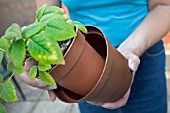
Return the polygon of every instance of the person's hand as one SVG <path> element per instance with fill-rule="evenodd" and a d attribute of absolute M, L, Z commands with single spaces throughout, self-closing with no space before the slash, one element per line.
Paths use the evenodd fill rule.
<path fill-rule="evenodd" d="M 25 66 L 25 72 L 24 72 L 19 76 L 21 80 L 28 84 L 28 85 L 42 89 L 47 90 L 48 90 L 49 96 L 50 96 L 50 100 L 53 101 L 56 99 L 56 96 L 54 92 L 53 93 L 53 89 L 55 89 L 58 87 L 56 86 L 50 86 L 46 84 L 41 81 L 39 80 L 41 79 L 36 78 L 32 80 L 29 78 L 29 73 L 31 66 L 35 65 L 36 63 L 37 62 L 33 59 L 31 59 L 26 62 L 24 68 Z"/>
<path fill-rule="evenodd" d="M 139 57 L 132 52 L 128 51 L 124 51 L 119 48 L 117 50 L 128 60 L 128 64 L 129 68 L 133 71 L 133 75 L 136 75 L 135 74 L 135 73 L 140 63 L 140 61 Z M 114 109 L 119 108 L 125 105 L 126 105 L 127 102 L 129 97 L 131 88 L 129 88 L 129 89 L 125 95 L 120 99 L 118 101 L 105 103 L 91 102 L 89 102 L 90 104 L 102 106 L 102 107 L 110 109 Z M 134 76 L 133 77 L 134 80 Z M 133 80 L 132 81 L 133 83 Z"/>
<path fill-rule="evenodd" d="M 70 19 L 69 14 L 69 12 L 66 6 L 62 3 L 61 6 L 64 12 L 65 15 L 66 13 L 68 17 L 67 18 L 68 21 Z"/>

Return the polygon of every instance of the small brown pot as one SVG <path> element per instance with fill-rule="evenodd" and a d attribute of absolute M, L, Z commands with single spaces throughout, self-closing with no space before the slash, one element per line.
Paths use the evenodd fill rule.
<path fill-rule="evenodd" d="M 89 26 L 85 27 L 88 29 L 88 34 L 84 35 L 83 35 L 79 32 L 78 31 L 78 35 L 74 40 L 68 51 L 65 56 L 66 61 L 66 65 L 62 66 L 60 65 L 56 67 L 50 73 L 54 78 L 56 81 L 58 85 L 58 89 L 54 90 L 59 99 L 65 102 L 70 103 L 80 102 L 87 101 L 106 102 L 115 101 L 119 99 L 126 93 L 129 88 L 131 84 L 132 78 L 132 73 L 128 67 L 128 64 L 126 59 L 113 47 L 111 45 L 107 39 L 104 35 L 98 28 L 91 26 Z M 74 45 L 75 41 L 79 39 L 78 36 L 85 36 L 85 44 L 80 42 L 77 43 L 77 46 L 74 47 Z M 78 51 L 78 54 L 72 54 L 74 48 L 77 53 Z M 85 52 L 88 51 L 89 53 L 83 53 L 81 52 Z M 87 48 L 87 51 L 83 49 Z M 85 66 L 86 62 L 88 65 Z M 71 65 L 69 64 L 71 61 Z M 83 45 L 84 47 L 81 46 Z"/>

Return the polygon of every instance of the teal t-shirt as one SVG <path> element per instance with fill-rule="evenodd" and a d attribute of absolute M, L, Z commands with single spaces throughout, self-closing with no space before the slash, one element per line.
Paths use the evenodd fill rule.
<path fill-rule="evenodd" d="M 148 13 L 148 0 L 62 0 L 62 1 L 67 7 L 69 11 L 70 17 L 72 20 L 76 20 L 81 22 L 82 24 L 87 25 L 93 25 L 99 27 L 104 33 L 110 41 L 113 46 L 117 46 L 125 40 L 136 28 L 143 20 Z"/>

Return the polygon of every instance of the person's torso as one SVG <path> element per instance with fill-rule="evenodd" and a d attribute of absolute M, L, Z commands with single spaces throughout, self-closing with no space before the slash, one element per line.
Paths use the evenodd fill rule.
<path fill-rule="evenodd" d="M 81 22 L 82 24 L 87 25 L 93 25 L 99 27 L 109 39 L 113 46 L 117 46 L 129 36 L 142 21 L 144 19 L 148 12 L 148 1 L 146 0 L 85 0 L 62 0 L 63 2 L 67 7 L 69 11 L 70 17 L 72 20 L 76 20 Z"/>

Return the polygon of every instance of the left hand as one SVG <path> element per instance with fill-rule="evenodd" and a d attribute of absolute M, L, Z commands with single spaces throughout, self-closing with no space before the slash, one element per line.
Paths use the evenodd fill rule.
<path fill-rule="evenodd" d="M 129 68 L 133 71 L 133 75 L 136 75 L 135 74 L 135 73 L 140 63 L 140 61 L 139 57 L 132 52 L 130 51 L 125 51 L 119 48 L 117 50 L 128 60 L 128 64 Z M 95 105 L 99 105 L 105 108 L 112 109 L 114 109 L 122 107 L 122 106 L 126 105 L 127 102 L 129 97 L 131 88 L 129 88 L 129 89 L 125 95 L 120 99 L 118 101 L 105 103 L 91 102 L 88 103 Z M 133 77 L 134 80 L 134 76 Z M 132 81 L 133 83 L 133 80 Z"/>

